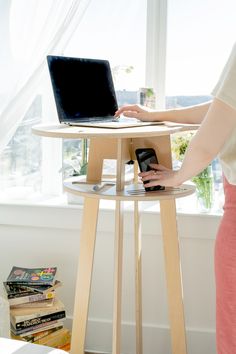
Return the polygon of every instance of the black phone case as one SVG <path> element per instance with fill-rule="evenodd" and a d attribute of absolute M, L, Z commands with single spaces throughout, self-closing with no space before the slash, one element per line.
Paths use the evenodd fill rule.
<path fill-rule="evenodd" d="M 151 170 L 151 169 L 149 165 L 150 163 L 154 163 L 158 164 L 158 158 L 157 158 L 155 150 L 152 148 L 140 148 L 135 150 L 136 157 L 138 162 L 139 168 L 141 172 L 145 172 Z M 165 189 L 165 187 L 157 185 L 158 186 L 149 187 L 145 187 L 145 185 L 144 186 L 145 190 L 148 191 L 152 191 L 161 190 Z M 148 183 L 148 181 L 147 181 L 143 183 L 145 184 Z"/>

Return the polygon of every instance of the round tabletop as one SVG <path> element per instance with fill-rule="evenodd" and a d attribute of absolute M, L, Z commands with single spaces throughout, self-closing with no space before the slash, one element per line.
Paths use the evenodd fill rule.
<path fill-rule="evenodd" d="M 119 138 L 152 137 L 164 135 L 169 135 L 177 132 L 191 130 L 196 130 L 198 127 L 198 125 L 183 124 L 175 124 L 168 122 L 161 124 L 135 127 L 123 128 L 105 128 L 78 126 L 70 126 L 63 124 L 43 124 L 37 125 L 32 128 L 32 132 L 37 135 L 46 137 L 65 138 L 69 139 L 88 138 L 99 138 L 103 137 L 110 138 Z"/>

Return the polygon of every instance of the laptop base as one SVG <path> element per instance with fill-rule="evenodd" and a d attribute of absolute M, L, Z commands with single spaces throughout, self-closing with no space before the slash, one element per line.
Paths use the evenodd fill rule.
<path fill-rule="evenodd" d="M 73 122 L 65 123 L 71 126 L 81 126 L 99 128 L 109 128 L 116 129 L 125 128 L 136 127 L 152 125 L 163 125 L 164 123 L 165 122 L 161 122 L 155 121 L 157 122 L 151 122 L 141 121 L 131 118 L 126 118 L 128 119 L 122 118 L 124 119 L 112 120 L 114 121 L 92 122 Z"/>

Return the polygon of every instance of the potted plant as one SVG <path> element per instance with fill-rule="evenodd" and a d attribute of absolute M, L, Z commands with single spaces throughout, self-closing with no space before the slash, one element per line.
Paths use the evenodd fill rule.
<path fill-rule="evenodd" d="M 63 156 L 64 158 L 64 164 L 62 170 L 64 174 L 64 178 L 68 178 L 68 177 L 85 175 L 87 174 L 88 156 L 88 139 L 81 139 L 78 147 L 77 143 L 74 147 L 69 141 L 69 139 L 66 145 L 65 143 Z"/>
<path fill-rule="evenodd" d="M 213 178 L 212 165 L 210 164 L 201 172 L 190 180 L 195 184 L 196 188 L 196 193 L 199 206 L 201 211 L 206 212 L 210 211 L 213 205 L 213 185 L 214 183 Z M 182 160 L 183 162 L 184 155 L 190 141 L 195 133 L 189 132 L 187 133 L 175 134 L 172 140 L 172 151 L 174 159 L 177 160 L 177 164 L 181 166 Z"/>

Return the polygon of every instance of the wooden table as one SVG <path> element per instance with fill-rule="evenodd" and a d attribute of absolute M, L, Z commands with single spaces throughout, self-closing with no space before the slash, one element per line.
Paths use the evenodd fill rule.
<path fill-rule="evenodd" d="M 73 321 L 71 350 L 71 354 L 84 354 L 85 341 L 93 263 L 97 224 L 100 199 L 110 199 L 116 201 L 115 218 L 115 246 L 113 331 L 112 354 L 121 354 L 121 316 L 122 270 L 123 218 L 125 201 L 134 201 L 134 231 L 135 245 L 136 321 L 136 354 L 143 354 L 142 335 L 142 311 L 141 248 L 141 229 L 138 206 L 138 201 L 159 200 L 164 250 L 168 301 L 168 308 L 171 334 L 172 354 L 187 354 L 185 328 L 179 248 L 176 218 L 176 209 L 175 198 L 191 195 L 194 191 L 194 187 L 190 185 L 183 185 L 177 188 L 168 188 L 164 191 L 143 192 L 143 186 L 137 183 L 137 161 L 135 165 L 134 184 L 125 184 L 125 163 L 131 159 L 136 160 L 134 152 L 136 148 L 151 147 L 155 149 L 160 163 L 168 167 L 172 167 L 170 135 L 177 132 L 196 129 L 196 126 L 167 124 L 163 125 L 147 126 L 117 129 L 82 127 L 71 127 L 63 125 L 41 125 L 33 127 L 33 132 L 38 135 L 49 137 L 76 139 L 86 138 L 90 140 L 87 176 L 86 183 L 74 183 L 74 179 L 67 180 L 64 184 L 65 190 L 84 197 L 84 203 L 82 227 L 80 237 L 80 246 Z M 116 159 L 117 163 L 115 186 L 106 185 L 99 191 L 93 191 L 94 184 L 100 184 L 102 180 L 103 159 Z"/>

